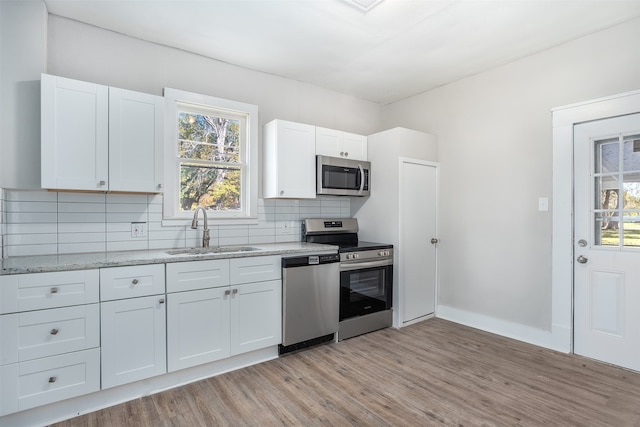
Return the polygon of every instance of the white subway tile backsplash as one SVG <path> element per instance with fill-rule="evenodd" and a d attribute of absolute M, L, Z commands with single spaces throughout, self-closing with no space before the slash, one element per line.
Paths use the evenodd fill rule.
<path fill-rule="evenodd" d="M 58 199 L 58 193 L 53 192 L 41 191 L 23 191 L 5 190 L 5 197 L 4 197 L 6 201 L 33 201 L 56 202 Z"/>
<path fill-rule="evenodd" d="M 61 254 L 86 253 L 87 252 L 104 252 L 106 249 L 106 245 L 104 241 L 100 242 L 90 243 L 70 243 L 58 244 L 58 253 Z"/>
<path fill-rule="evenodd" d="M 148 249 L 148 240 L 144 240 L 140 241 L 108 241 L 106 244 L 106 252 L 121 251 L 144 250 Z"/>
<path fill-rule="evenodd" d="M 97 233 L 77 232 L 75 233 L 71 232 L 69 233 L 60 233 L 58 236 L 58 244 L 81 243 L 99 243 L 104 242 L 105 233 Z"/>
<path fill-rule="evenodd" d="M 43 234 L 54 233 L 54 234 L 58 232 L 59 224 L 53 222 L 51 223 L 27 223 L 23 224 L 19 223 L 9 224 L 10 223 L 5 224 L 5 231 L 7 235 L 18 234 Z"/>
<path fill-rule="evenodd" d="M 106 201 L 107 205 L 112 204 L 124 204 L 128 205 L 137 204 L 141 204 L 146 206 L 148 203 L 148 196 L 145 194 L 106 194 Z"/>
<path fill-rule="evenodd" d="M 106 216 L 105 212 L 86 212 L 82 213 L 76 212 L 60 212 L 58 215 L 58 222 L 63 223 L 104 223 Z"/>
<path fill-rule="evenodd" d="M 56 233 L 48 234 L 41 233 L 39 234 L 26 234 L 6 235 L 4 238 L 5 244 L 10 246 L 25 245 L 50 244 L 56 244 L 58 237 Z"/>
<path fill-rule="evenodd" d="M 41 213 L 19 212 L 6 212 L 6 218 L 7 224 L 11 224 L 42 223 L 56 223 L 58 219 L 57 213 Z"/>
<path fill-rule="evenodd" d="M 218 240 L 218 245 L 222 246 L 235 245 L 245 245 L 249 243 L 249 238 L 248 236 L 245 236 L 241 237 L 220 237 Z"/>
<path fill-rule="evenodd" d="M 59 192 L 58 195 L 58 202 L 74 203 L 83 204 L 91 203 L 104 205 L 106 201 L 106 194 L 78 193 L 73 193 Z"/>
<path fill-rule="evenodd" d="M 57 210 L 57 202 L 31 201 L 7 201 L 6 204 L 6 212 L 39 213 L 55 213 Z"/>
<path fill-rule="evenodd" d="M 57 254 L 57 244 L 38 244 L 36 245 L 28 245 L 10 246 L 6 246 L 6 250 L 5 252 L 7 257 L 24 256 L 44 255 Z"/>
<path fill-rule="evenodd" d="M 202 246 L 202 221 L 198 230 L 192 230 L 188 221 L 178 226 L 162 226 L 163 195 L 70 193 L 59 193 L 43 191 L 5 191 L 0 192 L 0 222 L 3 239 L 3 256 L 41 255 L 130 250 L 163 249 Z M 314 200 L 262 199 L 258 200 L 258 223 L 247 225 L 210 225 L 211 246 L 299 241 L 301 237 L 301 221 L 306 218 L 317 217 L 350 217 L 350 198 L 323 197 Z M 147 237 L 131 238 L 131 222 L 145 222 L 147 226 Z"/>

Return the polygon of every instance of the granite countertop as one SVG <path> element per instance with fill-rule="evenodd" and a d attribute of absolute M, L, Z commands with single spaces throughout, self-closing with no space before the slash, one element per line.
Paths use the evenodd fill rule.
<path fill-rule="evenodd" d="M 10 257 L 2 260 L 2 268 L 0 275 L 5 275 L 59 271 L 78 270 L 97 268 L 162 263 L 234 258 L 273 255 L 283 255 L 301 253 L 334 252 L 338 251 L 338 246 L 301 242 L 286 242 L 288 243 L 257 244 L 230 246 L 224 248 L 238 248 L 238 252 L 207 253 L 203 254 L 170 254 L 171 251 L 178 251 L 182 248 L 174 249 L 164 249 L 140 251 L 87 253 L 77 254 Z M 254 247 L 256 250 L 243 251 L 239 248 Z"/>

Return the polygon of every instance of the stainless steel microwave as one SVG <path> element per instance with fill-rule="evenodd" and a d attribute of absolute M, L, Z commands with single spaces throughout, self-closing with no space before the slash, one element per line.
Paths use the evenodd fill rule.
<path fill-rule="evenodd" d="M 370 195 L 370 162 L 317 155 L 316 170 L 317 174 L 316 181 L 318 195 L 368 196 Z"/>

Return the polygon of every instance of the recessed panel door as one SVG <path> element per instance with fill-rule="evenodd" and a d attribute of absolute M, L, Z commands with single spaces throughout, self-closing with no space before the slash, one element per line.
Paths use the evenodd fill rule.
<path fill-rule="evenodd" d="M 574 255 L 574 350 L 577 354 L 635 370 L 640 370 L 640 261 L 640 113 L 576 125 L 574 129 L 575 232 Z"/>
<path fill-rule="evenodd" d="M 401 320 L 403 324 L 424 318 L 433 314 L 435 310 L 436 283 L 437 215 L 437 166 L 423 162 L 417 161 L 403 160 L 400 165 L 400 250 L 401 255 L 398 261 L 400 266 L 399 283 L 399 289 L 401 308 Z"/>

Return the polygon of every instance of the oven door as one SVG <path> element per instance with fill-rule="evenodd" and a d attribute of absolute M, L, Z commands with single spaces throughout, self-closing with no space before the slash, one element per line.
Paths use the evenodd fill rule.
<path fill-rule="evenodd" d="M 393 271 L 392 259 L 383 261 L 348 263 L 341 263 L 340 268 L 340 321 L 350 318 L 390 309 L 392 306 L 392 293 Z"/>

